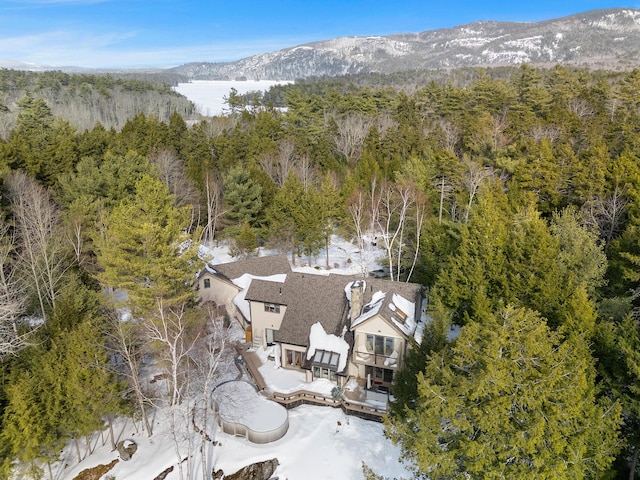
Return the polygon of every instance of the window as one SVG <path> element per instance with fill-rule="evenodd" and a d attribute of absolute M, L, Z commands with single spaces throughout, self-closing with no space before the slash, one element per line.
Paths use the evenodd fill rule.
<path fill-rule="evenodd" d="M 330 369 L 321 367 L 319 366 L 313 366 L 313 377 L 316 379 L 323 378 L 327 379 L 331 381 L 336 381 L 336 375 L 334 371 Z"/>
<path fill-rule="evenodd" d="M 338 367 L 340 357 L 340 353 L 323 350 L 316 350 L 313 359 L 313 365 L 312 370 L 314 378 L 324 378 L 332 381 L 336 381 L 336 371 Z"/>
<path fill-rule="evenodd" d="M 272 329 L 265 329 L 265 334 L 267 346 L 271 346 L 272 345 L 275 343 L 274 338 L 274 332 L 276 332 Z"/>
<path fill-rule="evenodd" d="M 337 370 L 340 355 L 338 353 L 324 350 L 316 350 L 313 360 L 313 364 L 316 365 L 333 369 L 334 371 Z"/>
<path fill-rule="evenodd" d="M 372 386 L 392 383 L 393 379 L 393 370 L 384 368 L 368 366 L 366 368 L 366 375 L 370 376 L 371 384 Z"/>
<path fill-rule="evenodd" d="M 210 288 L 210 280 L 209 278 L 205 278 L 203 282 L 203 285 L 205 289 Z"/>
<path fill-rule="evenodd" d="M 304 353 L 299 351 L 285 349 L 285 356 L 286 366 L 301 367 L 303 361 L 303 357 Z"/>
<path fill-rule="evenodd" d="M 264 311 L 267 312 L 276 313 L 280 313 L 280 305 L 271 303 L 265 303 L 264 306 Z"/>
<path fill-rule="evenodd" d="M 371 334 L 367 334 L 367 347 L 371 346 L 374 347 L 374 353 L 378 355 L 382 355 L 389 356 L 393 353 L 395 344 L 395 337 L 390 337 L 380 336 Z"/>

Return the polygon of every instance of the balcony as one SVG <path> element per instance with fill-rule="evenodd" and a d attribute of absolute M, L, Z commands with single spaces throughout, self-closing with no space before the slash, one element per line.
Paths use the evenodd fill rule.
<path fill-rule="evenodd" d="M 370 351 L 363 346 L 354 348 L 353 357 L 353 363 L 383 368 L 394 369 L 398 368 L 400 359 L 397 350 L 395 350 L 389 355 L 377 353 Z"/>
<path fill-rule="evenodd" d="M 354 344 L 352 361 L 357 364 L 389 369 L 397 369 L 402 361 L 404 349 L 404 342 L 401 338 L 395 337 L 383 336 L 366 333 L 361 333 L 356 335 Z"/>

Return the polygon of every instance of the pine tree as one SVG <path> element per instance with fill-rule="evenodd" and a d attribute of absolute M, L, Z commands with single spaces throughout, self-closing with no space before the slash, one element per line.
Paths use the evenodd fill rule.
<path fill-rule="evenodd" d="M 242 224 L 246 223 L 253 227 L 258 227 L 258 219 L 263 207 L 262 202 L 262 187 L 252 179 L 249 172 L 242 167 L 239 166 L 232 169 L 227 175 L 224 180 L 224 199 L 228 207 L 228 211 L 226 215 L 226 219 L 233 228 L 231 233 L 234 234 Z"/>
<path fill-rule="evenodd" d="M 608 470 L 619 447 L 620 406 L 605 400 L 601 405 L 596 399 L 593 362 L 586 342 L 577 335 L 564 339 L 550 330 L 543 319 L 530 310 L 508 308 L 493 316 L 493 321 L 472 322 L 463 327 L 460 336 L 451 348 L 430 358 L 425 373 L 420 375 L 418 407 L 409 413 L 408 420 L 392 420 L 388 434 L 402 447 L 403 458 L 413 463 L 417 475 L 432 478 L 592 478 Z"/>
<path fill-rule="evenodd" d="M 175 208 L 172 197 L 163 183 L 149 176 L 144 176 L 136 185 L 135 197 L 124 201 L 112 211 L 105 221 L 105 238 L 99 240 L 98 262 L 104 271 L 98 275 L 104 285 L 126 290 L 132 307 L 143 311 L 155 308 L 157 299 L 162 297 L 166 303 L 180 303 L 194 297 L 191 283 L 197 267 L 195 245 L 185 232 L 189 222 L 189 207 Z"/>

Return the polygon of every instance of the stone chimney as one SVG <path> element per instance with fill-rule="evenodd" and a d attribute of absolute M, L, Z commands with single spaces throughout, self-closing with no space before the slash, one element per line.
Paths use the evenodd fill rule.
<path fill-rule="evenodd" d="M 360 280 L 352 282 L 350 290 L 351 301 L 350 308 L 350 323 L 352 324 L 360 315 L 362 311 L 364 304 L 364 296 L 365 284 L 363 280 Z"/>

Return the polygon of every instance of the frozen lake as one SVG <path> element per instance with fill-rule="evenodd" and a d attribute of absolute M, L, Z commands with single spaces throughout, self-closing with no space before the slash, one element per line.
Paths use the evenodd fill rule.
<path fill-rule="evenodd" d="M 221 115 L 226 106 L 223 98 L 228 96 L 231 88 L 235 88 L 238 94 L 244 94 L 251 91 L 267 91 L 272 85 L 292 83 L 287 81 L 258 80 L 236 81 L 215 81 L 195 80 L 188 83 L 179 83 L 177 87 L 173 87 L 175 91 L 185 96 L 194 103 L 200 114 L 207 116 Z"/>

